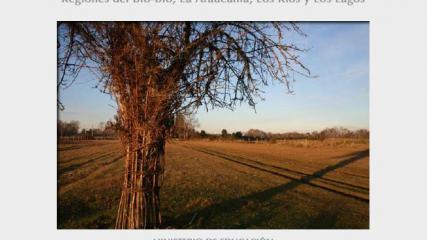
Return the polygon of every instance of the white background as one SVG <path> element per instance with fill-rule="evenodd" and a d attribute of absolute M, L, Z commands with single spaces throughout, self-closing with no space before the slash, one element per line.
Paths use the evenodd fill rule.
<path fill-rule="evenodd" d="M 272 4 L 244 6 L 219 4 L 195 5 L 116 5 L 89 5 L 82 7 L 61 4 L 61 0 L 42 1 L 2 0 L 0 4 L 0 161 L 0 239 L 151 239 L 159 237 L 209 237 L 252 238 L 258 237 L 299 240 L 310 239 L 346 240 L 357 239 L 426 239 L 427 192 L 427 83 L 427 0 L 369 0 L 362 6 L 349 7 L 345 5 L 309 6 Z M 56 24 L 57 20 L 297 20 L 338 21 L 357 20 L 370 21 L 370 90 L 371 172 L 370 230 L 234 230 L 230 231 L 178 230 L 119 231 L 109 230 L 56 230 Z M 358 44 L 357 38 L 347 44 Z"/>

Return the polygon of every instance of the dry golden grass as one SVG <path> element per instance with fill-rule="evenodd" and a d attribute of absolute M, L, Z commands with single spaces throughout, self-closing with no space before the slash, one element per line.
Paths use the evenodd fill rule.
<path fill-rule="evenodd" d="M 165 180 L 161 192 L 161 201 L 165 228 L 289 228 L 293 229 L 306 228 L 369 228 L 369 141 L 336 140 L 312 141 L 305 143 L 301 140 L 281 142 L 275 144 L 255 143 L 195 141 L 173 142 L 167 144 Z M 114 141 L 93 141 L 85 143 L 72 145 L 60 145 L 58 152 L 58 228 L 113 228 L 119 199 L 123 167 L 119 143 Z"/>

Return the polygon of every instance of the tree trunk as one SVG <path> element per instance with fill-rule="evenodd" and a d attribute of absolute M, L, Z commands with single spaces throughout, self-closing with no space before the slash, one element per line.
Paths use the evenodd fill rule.
<path fill-rule="evenodd" d="M 116 222 L 116 229 L 123 229 L 159 228 L 161 223 L 160 206 L 160 200 L 159 195 L 161 175 L 163 170 L 165 139 L 162 133 L 155 130 L 143 130 L 141 134 L 136 133 L 129 137 L 126 141 L 122 141 L 126 148 L 125 170 L 123 187 Z"/>

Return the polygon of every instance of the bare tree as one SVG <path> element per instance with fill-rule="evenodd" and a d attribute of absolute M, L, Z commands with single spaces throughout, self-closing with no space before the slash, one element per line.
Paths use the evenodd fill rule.
<path fill-rule="evenodd" d="M 70 136 L 74 136 L 77 135 L 80 128 L 80 123 L 81 122 L 72 120 L 73 121 L 68 122 L 60 121 L 60 119 L 57 123 L 58 137 Z"/>
<path fill-rule="evenodd" d="M 199 124 L 193 113 L 177 113 L 175 117 L 173 126 L 171 130 L 171 136 L 176 138 L 183 139 L 188 139 L 195 136 L 196 132 L 195 128 L 199 126 Z"/>
<path fill-rule="evenodd" d="M 251 129 L 246 132 L 245 136 L 250 138 L 251 139 L 259 140 L 263 140 L 267 139 L 268 136 L 267 133 L 258 129 Z"/>
<path fill-rule="evenodd" d="M 223 138 L 227 138 L 228 134 L 227 130 L 226 129 L 222 129 L 221 134 L 221 135 Z"/>
<path fill-rule="evenodd" d="M 76 78 L 82 69 L 92 71 L 99 79 L 99 87 L 104 91 L 111 94 L 117 101 L 118 128 L 126 156 L 125 161 L 125 175 L 117 217 L 116 228 L 159 228 L 161 223 L 159 190 L 161 185 L 164 168 L 164 151 L 167 134 L 172 126 L 175 114 L 184 111 L 192 111 L 203 104 L 207 108 L 222 107 L 233 109 L 237 103 L 245 101 L 255 107 L 257 97 L 261 98 L 261 87 L 272 81 L 282 82 L 290 92 L 294 74 L 310 75 L 309 70 L 300 62 L 298 54 L 303 50 L 287 41 L 287 34 L 291 32 L 303 34 L 295 23 L 215 22 L 63 22 L 58 25 L 58 88 L 69 86 Z"/>

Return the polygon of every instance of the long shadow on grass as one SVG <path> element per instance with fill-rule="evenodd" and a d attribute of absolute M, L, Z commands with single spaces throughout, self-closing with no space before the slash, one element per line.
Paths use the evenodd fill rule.
<path fill-rule="evenodd" d="M 310 174 L 306 172 L 302 171 L 295 170 L 278 166 L 271 164 L 267 164 L 263 162 L 258 161 L 243 157 L 239 156 L 229 155 L 215 151 L 196 148 L 189 148 L 194 150 L 215 156 L 230 161 L 266 172 L 280 176 L 288 178 L 294 179 L 288 175 L 279 173 L 274 171 L 269 171 L 268 169 L 262 168 L 257 167 L 257 166 L 245 163 L 246 162 L 252 163 L 261 166 L 271 168 L 278 170 L 305 176 Z M 360 185 L 350 183 L 343 181 L 339 181 L 329 177 L 325 177 L 320 179 L 329 182 L 329 184 L 337 183 L 340 184 L 359 189 L 364 190 L 364 191 L 369 190 L 368 188 Z M 342 157 L 340 158 L 346 157 L 350 157 L 354 155 L 354 153 Z M 245 162 L 238 161 L 239 159 L 245 161 Z"/>
<path fill-rule="evenodd" d="M 196 228 L 206 228 L 204 220 L 211 219 L 216 216 L 220 216 L 232 212 L 236 212 L 242 209 L 245 204 L 249 202 L 260 205 L 269 201 L 275 196 L 279 194 L 282 194 L 297 187 L 302 184 L 306 184 L 317 178 L 319 178 L 330 172 L 343 167 L 347 165 L 363 158 L 369 156 L 369 150 L 365 150 L 356 153 L 350 157 L 320 170 L 310 175 L 308 175 L 298 180 L 293 180 L 285 184 L 258 192 L 244 196 L 228 200 L 215 204 L 209 206 L 205 208 L 179 216 L 173 220 L 164 224 L 179 228 L 191 228 L 193 222 L 198 222 Z M 266 220 L 266 217 L 261 216 L 258 214 L 252 219 L 246 219 L 247 225 L 248 226 L 256 224 Z M 310 222 L 309 227 L 315 224 L 322 226 L 321 220 L 325 218 L 319 218 L 319 223 Z M 334 224 L 328 222 L 326 228 L 330 228 Z M 245 227 L 243 226 L 230 226 L 232 228 Z"/>
<path fill-rule="evenodd" d="M 81 167 L 89 164 L 99 159 L 105 158 L 111 156 L 115 154 L 115 152 L 111 152 L 109 153 L 103 154 L 94 158 L 91 158 L 86 161 L 69 166 L 58 170 L 59 175 L 72 171 Z"/>
<path fill-rule="evenodd" d="M 73 145 L 74 146 L 64 147 L 59 147 L 58 145 L 57 150 L 58 151 L 63 151 L 76 150 L 84 147 L 85 146 L 81 146 Z"/>
<path fill-rule="evenodd" d="M 368 196 L 361 195 L 350 193 L 346 191 L 347 187 L 341 187 L 337 188 L 321 184 L 311 181 L 305 181 L 306 177 L 310 177 L 310 176 L 318 174 L 318 172 L 311 174 L 305 174 L 301 177 L 302 176 L 293 176 L 289 174 L 286 174 L 270 170 L 259 166 L 260 164 L 255 165 L 245 162 L 239 161 L 226 155 L 220 155 L 201 149 L 197 149 L 189 148 L 191 149 L 211 155 L 218 157 L 223 159 L 237 164 L 255 169 L 260 171 L 269 173 L 278 176 L 291 180 L 302 181 L 309 185 L 320 188 L 340 194 L 365 201 L 368 201 Z M 353 185 L 353 187 L 359 188 L 359 190 L 353 188 L 353 191 L 359 192 L 366 193 L 367 188 L 362 188 Z M 332 181 L 328 179 L 323 178 L 324 174 L 316 178 L 321 180 L 325 180 L 330 181 L 328 185 L 336 186 L 335 184 L 331 183 Z M 348 183 L 341 182 L 339 183 L 347 185 L 351 187 Z M 266 165 L 272 167 L 274 166 Z M 332 180 L 336 182 L 338 181 Z"/>

